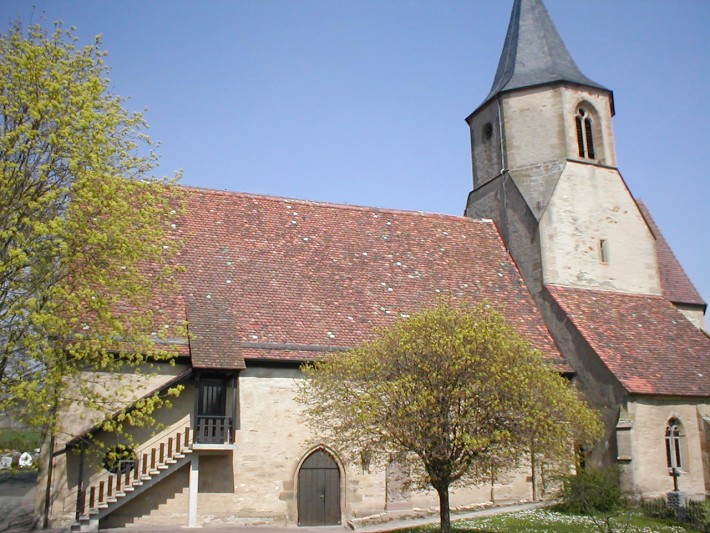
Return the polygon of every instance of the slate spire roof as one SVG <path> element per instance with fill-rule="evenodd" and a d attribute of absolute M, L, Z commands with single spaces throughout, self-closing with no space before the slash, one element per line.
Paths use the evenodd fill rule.
<path fill-rule="evenodd" d="M 606 88 L 588 78 L 580 71 L 560 36 L 542 1 L 543 0 L 515 0 L 506 38 L 496 74 L 490 93 L 485 99 L 484 104 L 500 93 L 507 91 L 557 82 L 567 82 L 607 90 Z"/>

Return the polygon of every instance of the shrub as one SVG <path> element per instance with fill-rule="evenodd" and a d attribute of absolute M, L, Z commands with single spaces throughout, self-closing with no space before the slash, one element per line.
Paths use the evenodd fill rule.
<path fill-rule="evenodd" d="M 109 449 L 105 454 L 102 461 L 102 464 L 105 469 L 114 474 L 125 473 L 134 467 L 136 459 L 136 454 L 132 447 L 122 444 L 117 444 Z"/>
<path fill-rule="evenodd" d="M 643 500 L 639 501 L 639 508 L 645 515 L 653 518 L 666 519 L 676 519 L 677 515 L 676 511 L 673 507 L 669 506 L 665 498 L 657 498 L 659 499 Z"/>
<path fill-rule="evenodd" d="M 560 494 L 561 504 L 557 507 L 561 510 L 574 513 L 590 514 L 596 512 L 613 512 L 623 507 L 622 493 L 619 486 L 617 472 L 612 469 L 592 469 L 580 471 L 576 474 L 565 476 L 562 481 L 562 486 Z"/>
<path fill-rule="evenodd" d="M 688 517 L 691 524 L 702 532 L 710 532 L 710 500 L 706 500 L 704 501 L 692 501 L 688 503 Z"/>
<path fill-rule="evenodd" d="M 690 524 L 699 531 L 710 533 L 710 501 L 688 501 L 684 507 L 678 508 L 668 504 L 667 499 L 662 498 L 653 500 L 644 500 L 640 502 L 640 509 L 644 514 L 653 518 L 670 519 Z"/>

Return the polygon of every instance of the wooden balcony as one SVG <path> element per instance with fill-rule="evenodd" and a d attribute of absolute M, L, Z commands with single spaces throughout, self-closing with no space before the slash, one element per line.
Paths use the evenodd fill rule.
<path fill-rule="evenodd" d="M 234 450 L 234 438 L 233 422 L 231 417 L 210 415 L 198 415 L 194 434 L 194 441 L 193 448 L 196 450 L 213 450 L 217 451 L 222 450 Z"/>

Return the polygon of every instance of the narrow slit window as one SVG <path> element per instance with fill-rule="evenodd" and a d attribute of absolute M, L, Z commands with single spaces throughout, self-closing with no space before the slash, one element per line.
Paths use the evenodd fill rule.
<path fill-rule="evenodd" d="M 593 135 L 593 123 L 592 118 L 585 108 L 580 107 L 575 118 L 579 157 L 594 159 L 595 157 L 595 153 Z"/>
<path fill-rule="evenodd" d="M 609 262 L 609 258 L 608 241 L 605 239 L 599 239 L 599 259 L 602 264 L 606 264 Z"/>

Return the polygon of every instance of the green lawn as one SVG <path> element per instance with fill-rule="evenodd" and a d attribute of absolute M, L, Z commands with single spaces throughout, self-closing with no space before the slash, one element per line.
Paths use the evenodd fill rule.
<path fill-rule="evenodd" d="M 553 532 L 566 533 L 599 533 L 607 530 L 603 528 L 604 521 L 600 517 L 595 520 L 588 516 L 567 514 L 545 510 L 532 510 L 474 519 L 457 521 L 452 524 L 455 533 L 504 533 Z M 634 512 L 625 514 L 614 519 L 615 531 L 630 533 L 683 533 L 692 532 L 699 533 L 696 529 L 673 522 L 655 519 Z M 427 526 L 398 530 L 397 533 L 426 533 L 438 530 L 438 524 Z M 603 525 L 601 530 L 597 525 Z M 625 529 L 627 523 L 629 527 Z"/>
<path fill-rule="evenodd" d="M 27 451 L 31 452 L 40 446 L 41 434 L 39 431 L 30 430 L 2 429 L 0 432 L 0 450 L 9 449 L 20 451 Z"/>

